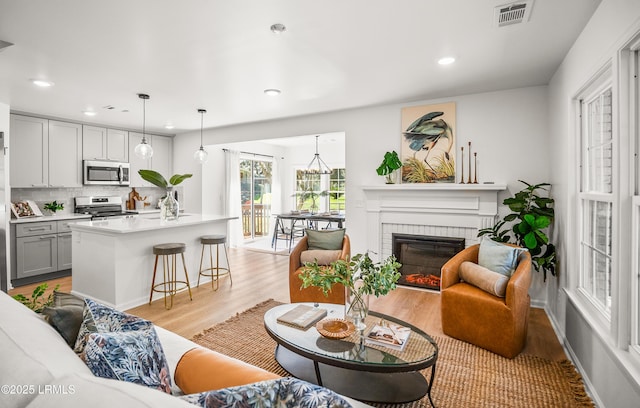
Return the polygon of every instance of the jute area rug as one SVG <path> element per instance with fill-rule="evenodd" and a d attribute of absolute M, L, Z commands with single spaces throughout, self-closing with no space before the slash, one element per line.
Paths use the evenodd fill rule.
<path fill-rule="evenodd" d="M 440 408 L 456 407 L 595 407 L 585 390 L 581 378 L 570 361 L 555 362 L 528 355 L 519 355 L 512 361 L 469 344 L 454 339 L 433 336 L 439 346 L 439 355 L 432 395 L 435 405 Z M 269 309 L 282 303 L 268 300 L 195 336 L 192 340 L 201 345 L 283 376 L 288 375 L 274 359 L 275 341 L 265 332 L 262 315 Z M 388 406 L 405 408 L 430 407 L 428 399 L 424 398 L 415 402 L 404 404 L 373 404 L 382 407 Z M 431 369 L 425 369 L 423 375 L 428 376 Z"/>

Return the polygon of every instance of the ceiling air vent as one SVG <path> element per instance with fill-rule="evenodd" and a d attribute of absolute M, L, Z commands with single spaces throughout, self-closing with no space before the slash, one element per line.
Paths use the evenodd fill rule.
<path fill-rule="evenodd" d="M 518 24 L 529 20 L 530 15 L 533 4 L 533 0 L 527 0 L 495 7 L 495 23 L 497 27 L 501 27 L 514 24 Z"/>

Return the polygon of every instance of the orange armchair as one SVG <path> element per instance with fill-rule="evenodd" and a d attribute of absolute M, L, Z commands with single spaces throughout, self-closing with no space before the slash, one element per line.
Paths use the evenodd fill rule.
<path fill-rule="evenodd" d="M 507 285 L 505 298 L 498 297 L 462 281 L 459 276 L 459 266 L 465 261 L 478 262 L 479 244 L 469 247 L 458 253 L 443 266 L 441 272 L 441 317 L 443 332 L 447 335 L 470 343 L 508 358 L 513 358 L 521 352 L 526 342 L 530 301 L 528 290 L 531 283 L 531 257 L 528 251 L 521 254 L 516 268 Z"/>
<path fill-rule="evenodd" d="M 341 304 L 345 304 L 345 289 L 343 285 L 339 284 L 334 285 L 331 291 L 325 296 L 321 289 L 315 287 L 301 288 L 302 282 L 299 276 L 302 272 L 303 265 L 300 259 L 302 252 L 308 250 L 308 237 L 304 236 L 294 248 L 290 254 L 289 273 L 289 286 L 291 303 L 302 302 L 312 302 Z M 343 239 L 342 247 L 342 251 L 339 259 L 346 260 L 350 255 L 350 242 L 349 238 L 346 234 Z"/>

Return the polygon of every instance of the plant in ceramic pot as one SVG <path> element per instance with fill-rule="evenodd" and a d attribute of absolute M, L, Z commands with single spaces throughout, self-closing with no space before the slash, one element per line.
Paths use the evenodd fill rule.
<path fill-rule="evenodd" d="M 397 152 L 394 151 L 390 152 L 386 152 L 382 162 L 376 170 L 377 174 L 386 177 L 386 184 L 394 184 L 395 182 L 393 177 L 396 171 L 403 166 L 402 162 L 398 156 Z"/>
<path fill-rule="evenodd" d="M 49 202 L 44 204 L 44 209 L 51 212 L 53 214 L 57 213 L 56 212 L 64 209 L 64 207 L 63 203 L 57 203 L 57 201 L 52 201 L 54 202 Z"/>
<path fill-rule="evenodd" d="M 168 181 L 159 173 L 153 170 L 146 169 L 142 169 L 137 172 L 144 180 L 156 186 L 166 190 L 166 196 L 162 201 L 160 206 L 161 210 L 161 219 L 167 221 L 179 219 L 179 204 L 173 194 L 173 187 L 179 184 L 193 175 L 191 174 L 174 174 Z"/>
<path fill-rule="evenodd" d="M 303 288 L 314 286 L 320 288 L 326 296 L 334 284 L 338 283 L 344 285 L 346 291 L 345 318 L 352 320 L 359 330 L 364 330 L 364 320 L 368 312 L 368 295 L 373 295 L 377 297 L 388 294 L 392 290 L 396 288 L 396 284 L 400 276 L 399 269 L 402 265 L 398 262 L 393 254 L 380 262 L 373 262 L 367 253 L 363 254 L 357 254 L 346 260 L 338 260 L 331 263 L 329 267 L 318 265 L 317 261 L 306 263 L 300 276 Z"/>

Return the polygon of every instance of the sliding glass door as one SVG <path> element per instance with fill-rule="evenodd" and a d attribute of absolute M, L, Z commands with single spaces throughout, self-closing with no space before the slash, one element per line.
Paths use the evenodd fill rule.
<path fill-rule="evenodd" d="M 241 194 L 242 212 L 243 234 L 245 239 L 252 239 L 258 237 L 268 236 L 270 230 L 269 225 L 271 212 L 272 194 L 272 174 L 273 166 L 271 161 L 265 160 L 257 160 L 253 158 L 241 158 L 240 163 Z"/>

